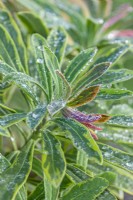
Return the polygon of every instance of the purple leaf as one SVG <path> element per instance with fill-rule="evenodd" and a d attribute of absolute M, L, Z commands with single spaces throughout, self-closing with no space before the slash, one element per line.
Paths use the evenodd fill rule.
<path fill-rule="evenodd" d="M 102 116 L 98 114 L 91 114 L 87 115 L 82 113 L 79 111 L 71 109 L 65 109 L 64 111 L 63 109 L 63 114 L 64 116 L 69 118 L 73 118 L 82 123 L 89 123 L 94 122 L 100 119 Z"/>

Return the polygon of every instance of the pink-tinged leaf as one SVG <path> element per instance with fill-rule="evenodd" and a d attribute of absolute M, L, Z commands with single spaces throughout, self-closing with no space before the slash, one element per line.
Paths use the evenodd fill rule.
<path fill-rule="evenodd" d="M 65 117 L 72 118 L 82 123 L 89 123 L 94 122 L 100 119 L 101 117 L 101 115 L 97 114 L 91 114 L 87 115 L 79 111 L 71 109 L 64 109 L 63 112 L 63 114 Z"/>
<path fill-rule="evenodd" d="M 83 122 L 84 125 L 88 128 L 96 130 L 100 130 L 99 131 L 103 129 L 101 128 L 96 126 L 90 123 L 85 123 Z"/>
<path fill-rule="evenodd" d="M 81 92 L 79 95 L 74 98 L 73 98 L 69 101 L 67 105 L 71 107 L 78 107 L 87 103 L 88 102 L 92 101 L 96 96 L 99 91 L 99 86 L 94 86 L 90 87 Z"/>
<path fill-rule="evenodd" d="M 103 29 L 105 30 L 109 28 L 110 27 L 115 24 L 122 19 L 125 18 L 132 9 L 132 7 L 128 4 L 124 4 L 121 6 L 120 7 L 117 14 L 111 18 L 104 24 Z"/>
<path fill-rule="evenodd" d="M 116 38 L 129 37 L 127 38 L 133 37 L 133 30 L 127 29 L 129 30 L 126 30 L 116 31 L 112 33 L 112 36 Z"/>
<path fill-rule="evenodd" d="M 91 136 L 96 140 L 98 140 L 98 137 L 93 130 L 90 130 Z"/>

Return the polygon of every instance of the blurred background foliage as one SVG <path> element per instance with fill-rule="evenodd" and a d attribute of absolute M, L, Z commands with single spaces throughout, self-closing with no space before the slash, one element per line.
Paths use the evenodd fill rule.
<path fill-rule="evenodd" d="M 28 50 L 29 58 L 30 73 L 34 75 L 34 57 L 32 57 L 32 51 L 30 42 L 30 38 L 33 33 L 38 33 L 47 38 L 50 30 L 56 26 L 63 26 L 69 34 L 69 38 L 65 54 L 65 58 L 62 64 L 62 69 L 64 69 L 71 59 L 81 51 L 87 48 L 97 46 L 99 50 L 99 58 L 111 48 L 115 47 L 121 42 L 130 46 L 129 51 L 118 61 L 112 65 L 112 69 L 120 69 L 122 68 L 133 69 L 133 7 L 133 0 L 71 0 L 67 1 L 63 0 L 2 0 L 0 3 L 0 8 L 8 8 L 21 30 L 23 39 Z M 133 115 L 133 99 L 132 98 L 128 98 L 117 100 L 101 101 L 97 100 L 90 103 L 79 108 L 80 111 L 85 111 L 88 113 L 101 113 L 129 115 Z M 29 108 L 22 94 L 19 89 L 13 86 L 12 92 L 8 94 L 8 85 L 6 86 L 1 84 L 1 95 L 3 99 L 3 92 L 7 86 L 7 91 L 4 95 L 6 105 L 14 109 L 27 111 Z M 133 91 L 133 79 L 124 82 L 103 86 L 109 88 L 126 88 Z M 117 144 L 112 137 L 113 145 L 132 154 L 132 145 L 120 140 Z M 22 146 L 21 141 L 25 136 L 20 139 L 20 134 L 15 134 L 15 137 L 18 142 L 18 146 Z M 30 130 L 21 122 L 26 134 L 29 134 Z M 11 145 L 8 146 L 6 152 L 10 152 Z M 1 110 L 1 115 L 5 114 L 3 107 Z M 118 194 L 118 191 L 116 191 L 117 196 L 122 197 L 123 194 Z M 16 131 L 14 127 L 14 133 L 18 131 L 16 126 Z M 2 18 L 0 18 L 0 23 L 2 23 Z M 113 133 L 114 128 L 110 129 Z M 108 140 L 104 142 L 108 144 Z M 15 90 L 15 96 L 13 95 Z M 4 99 L 0 100 L 4 102 Z M 129 132 L 132 132 L 132 128 Z"/>

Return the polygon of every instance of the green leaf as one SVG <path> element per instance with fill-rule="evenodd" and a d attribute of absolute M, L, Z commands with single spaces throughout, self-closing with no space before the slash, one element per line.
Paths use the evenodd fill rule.
<path fill-rule="evenodd" d="M 45 130 L 43 134 L 43 139 L 44 149 L 42 157 L 42 164 L 44 172 L 44 176 L 46 176 L 48 180 L 54 187 L 58 187 L 60 184 L 64 176 L 66 165 L 63 150 L 61 149 L 61 145 L 59 141 L 47 130 Z"/>
<path fill-rule="evenodd" d="M 3 127 L 1 128 L 5 127 L 8 127 L 21 121 L 25 119 L 26 117 L 26 113 L 15 113 L 13 114 L 9 114 L 2 117 L 0 117 L 0 125 Z"/>
<path fill-rule="evenodd" d="M 78 80 L 76 84 L 73 84 L 73 91 L 74 91 L 73 93 L 75 94 L 83 88 L 85 88 L 89 86 L 90 84 L 101 76 L 106 72 L 110 65 L 110 63 L 102 63 L 95 65 L 95 67 L 89 70 L 82 78 Z"/>
<path fill-rule="evenodd" d="M 46 114 L 46 104 L 41 104 L 43 105 L 38 105 L 34 110 L 27 114 L 27 123 L 30 127 L 31 129 L 35 129 L 40 123 L 45 116 Z"/>
<path fill-rule="evenodd" d="M 45 177 L 44 176 L 44 181 L 45 195 L 45 199 L 49 200 L 53 200 L 58 199 L 59 190 L 59 186 L 58 189 L 56 185 L 56 187 L 52 185 L 50 181 Z"/>
<path fill-rule="evenodd" d="M 126 52 L 129 48 L 129 46 L 127 45 L 121 45 L 119 46 L 118 46 L 114 48 L 109 48 L 107 51 L 106 48 L 104 53 L 103 54 L 103 49 L 101 49 L 101 53 L 99 50 L 99 54 L 102 54 L 98 56 L 100 57 L 94 62 L 93 66 L 90 67 L 95 67 L 95 65 L 103 62 L 109 62 L 114 64 L 114 62 L 116 62 L 125 52 L 126 54 Z M 105 56 L 102 56 L 103 55 Z"/>
<path fill-rule="evenodd" d="M 119 70 L 110 70 L 108 71 L 102 76 L 93 82 L 92 83 L 91 85 L 101 85 L 112 84 L 125 81 L 130 79 L 133 78 L 133 71 L 131 70 L 125 69 L 121 69 Z"/>
<path fill-rule="evenodd" d="M 44 93 L 47 98 L 47 95 L 45 89 L 33 78 L 23 73 L 17 72 L 19 73 L 15 72 L 13 72 L 5 76 L 3 81 L 6 82 L 11 82 L 15 83 L 28 95 L 36 101 L 34 102 L 38 102 L 36 94 L 33 88 L 32 86 L 31 88 L 31 84 L 34 84 L 38 86 Z"/>
<path fill-rule="evenodd" d="M 104 180 L 106 179 L 100 178 L 94 178 L 85 182 L 80 183 L 74 186 L 66 195 L 61 198 L 61 200 L 66 200 L 70 199 L 77 200 L 75 199 L 82 200 L 84 199 L 87 200 L 89 196 L 89 200 L 93 200 L 103 192 L 108 186 L 108 181 Z"/>
<path fill-rule="evenodd" d="M 30 33 L 38 33 L 45 37 L 47 37 L 48 33 L 48 30 L 44 22 L 45 21 L 41 21 L 43 20 L 35 13 L 27 11 L 23 12 L 19 12 L 18 15 L 18 16 L 22 22 L 26 25 L 29 30 Z"/>
<path fill-rule="evenodd" d="M 63 93 L 67 91 L 68 89 L 67 90 L 68 85 L 70 89 L 70 87 L 67 82 L 63 77 L 61 72 L 57 69 L 59 69 L 59 64 L 57 59 L 55 55 L 51 51 L 48 47 L 44 47 L 44 52 L 45 64 L 50 73 L 52 78 L 54 82 L 54 86 L 53 89 L 54 93 L 53 94 L 53 98 L 54 100 L 59 99 L 57 100 L 62 100 L 64 95 Z M 65 83 L 65 89 L 63 86 Z M 66 93 L 65 96 L 67 96 Z"/>
<path fill-rule="evenodd" d="M 119 167 L 115 166 L 112 164 L 104 161 L 103 164 L 104 165 L 93 164 L 95 163 L 89 163 L 88 167 L 89 169 L 90 170 L 96 174 L 100 175 L 99 176 L 104 173 L 106 172 L 104 171 L 109 172 L 113 172 L 116 176 L 115 182 L 113 182 L 113 186 L 120 189 L 121 190 L 127 193 L 132 194 L 133 194 L 133 189 L 132 191 L 133 185 L 133 175 L 130 173 Z"/>
<path fill-rule="evenodd" d="M 1 153 L 0 155 L 0 174 L 1 174 L 10 167 L 11 164 L 10 163 L 7 159 L 8 158 L 5 158 Z M 27 198 L 26 192 L 24 186 L 19 190 L 19 191 L 17 195 L 16 196 L 15 200 L 26 200 L 27 199 L 26 196 Z"/>
<path fill-rule="evenodd" d="M 4 62 L 2 61 L 0 61 L 0 73 L 1 73 L 5 75 L 9 74 L 10 73 L 17 71 L 16 70 Z"/>
<path fill-rule="evenodd" d="M 97 134 L 98 138 L 102 140 L 103 141 L 112 141 L 116 143 L 120 143 L 123 142 L 133 144 L 133 139 L 132 128 L 131 130 L 129 129 L 125 129 L 118 127 L 120 128 L 116 127 L 112 127 L 108 126 L 106 127 L 105 127 L 101 130 L 103 131 L 97 132 Z"/>
<path fill-rule="evenodd" d="M 1 174 L 10 166 L 10 162 L 0 153 L 0 174 Z"/>
<path fill-rule="evenodd" d="M 74 58 L 70 63 L 67 68 L 65 72 L 65 76 L 68 81 L 68 82 L 72 83 L 80 73 L 80 72 L 84 71 L 87 67 L 86 64 L 90 64 L 88 62 L 92 61 L 92 60 L 95 55 L 97 51 L 97 49 L 95 48 L 90 48 L 88 49 L 83 51 Z"/>
<path fill-rule="evenodd" d="M 111 185 L 115 182 L 116 178 L 116 174 L 113 172 L 107 171 L 102 173 L 98 176 L 103 178 L 107 180 L 108 180 L 109 184 L 110 185 Z"/>
<path fill-rule="evenodd" d="M 89 130 L 84 126 L 80 123 L 74 120 L 70 119 L 61 118 L 57 118 L 53 121 L 56 123 L 64 130 L 67 130 L 67 137 L 68 137 L 72 140 L 73 144 L 78 150 L 83 150 L 81 151 L 85 152 L 89 159 L 93 159 L 98 162 L 102 163 L 102 156 L 100 151 L 99 150 L 98 146 L 94 140 L 89 132 Z"/>
<path fill-rule="evenodd" d="M 77 107 L 85 104 L 93 100 L 96 96 L 99 90 L 99 86 L 92 86 L 94 87 L 90 87 L 84 90 L 74 98 L 70 99 L 70 100 L 67 104 L 68 106 L 73 107 Z"/>
<path fill-rule="evenodd" d="M 5 10 L 1 10 L 0 13 L 0 22 L 6 29 L 10 35 L 14 42 L 16 47 L 22 64 L 25 69 L 27 69 L 27 55 L 26 48 L 23 41 L 20 30 L 17 25 L 13 18 L 10 14 L 10 13 Z"/>
<path fill-rule="evenodd" d="M 99 142 L 99 147 L 102 152 L 104 160 L 108 162 L 113 164 L 114 165 L 127 170 L 128 171 L 132 172 L 133 170 L 133 155 L 131 155 L 120 150 L 104 144 L 100 143 Z"/>
<path fill-rule="evenodd" d="M 18 52 L 13 40 L 10 35 L 5 28 L 1 25 L 0 26 L 0 56 L 4 61 L 5 62 L 10 66 L 19 71 L 23 71 L 24 70 L 21 63 Z"/>
<path fill-rule="evenodd" d="M 37 200 L 43 200 L 45 197 L 44 186 L 44 182 L 43 181 L 41 182 L 37 185 L 35 189 L 30 195 L 28 198 L 28 200 L 34 200 L 32 199 Z"/>
<path fill-rule="evenodd" d="M 93 46 L 95 43 L 95 37 L 97 32 L 96 31 L 101 24 L 98 22 L 101 22 L 97 19 L 91 18 L 87 18 L 86 21 L 86 33 L 87 37 L 85 42 L 87 43 L 84 45 L 89 46 Z"/>
<path fill-rule="evenodd" d="M 15 200 L 27 200 L 27 192 L 25 187 L 23 185 L 17 194 L 15 198 Z"/>
<path fill-rule="evenodd" d="M 96 199 L 97 200 L 117 200 L 117 198 L 107 190 L 104 191 L 104 192 L 99 195 Z"/>
<path fill-rule="evenodd" d="M 129 127 L 133 127 L 133 117 L 131 116 L 117 115 L 115 116 L 114 116 L 109 120 L 108 120 L 107 124 L 110 125 L 116 126 L 127 127 L 128 128 Z"/>
<path fill-rule="evenodd" d="M 129 97 L 133 96 L 133 92 L 125 89 L 121 89 L 107 88 L 101 88 L 99 92 L 96 97 L 97 100 L 110 100 L 117 99 L 121 99 L 125 97 Z"/>
<path fill-rule="evenodd" d="M 66 42 L 67 36 L 65 30 L 61 27 L 57 27 L 59 28 L 54 28 L 50 33 L 48 37 L 48 42 L 49 46 L 54 54 L 55 54 L 57 58 L 59 63 L 61 62 L 64 56 L 64 54 L 66 46 Z"/>
<path fill-rule="evenodd" d="M 42 91 L 46 94 L 45 90 L 43 88 L 35 79 L 30 76 L 25 74 L 26 73 L 15 72 L 13 72 L 5 76 L 3 81 L 12 82 L 17 82 L 15 83 L 22 85 L 19 83 L 23 82 L 21 83 L 23 84 L 27 82 L 35 84 L 39 87 L 41 87 L 39 88 L 43 90 Z"/>
<path fill-rule="evenodd" d="M 36 60 L 37 65 L 37 69 L 39 76 L 39 81 L 47 93 L 48 95 L 48 100 L 50 101 L 52 98 L 52 91 L 53 93 L 52 85 L 51 74 L 50 74 L 45 62 L 44 51 L 44 46 L 47 46 L 48 45 L 45 39 L 46 38 L 44 38 L 38 34 L 33 34 L 32 37 L 32 42 L 34 47 Z"/>
<path fill-rule="evenodd" d="M 60 93 L 61 99 L 65 101 L 70 97 L 72 90 L 68 82 L 65 78 L 65 76 L 60 72 L 62 71 L 56 70 L 56 73 L 58 77 L 58 80 L 60 89 Z"/>
<path fill-rule="evenodd" d="M 41 162 L 38 158 L 34 157 L 33 160 L 32 167 L 32 171 L 38 175 L 38 176 L 43 177 L 42 163 Z"/>
<path fill-rule="evenodd" d="M 6 157 L 10 163 L 13 163 L 17 156 L 18 156 L 19 152 L 20 151 L 13 151 L 9 153 Z"/>
<path fill-rule="evenodd" d="M 32 140 L 30 140 L 23 148 L 18 156 L 15 160 L 13 164 L 5 171 L 4 171 L 1 176 L 0 189 L 1 187 L 0 195 L 0 199 L 4 199 L 9 200 L 14 199 L 18 191 L 26 181 L 27 178 L 30 172 L 32 163 L 33 149 L 34 145 Z"/>
<path fill-rule="evenodd" d="M 78 150 L 77 154 L 76 163 L 77 164 L 80 166 L 86 171 L 88 163 L 88 157 L 87 157 L 85 152 L 81 150 Z"/>
<path fill-rule="evenodd" d="M 58 70 L 59 69 L 59 65 L 58 61 L 56 57 L 48 47 L 44 47 L 44 56 L 45 64 L 54 82 L 55 88 L 55 90 L 54 88 L 56 95 L 55 93 L 55 98 L 53 99 L 57 98 L 56 99 L 60 98 L 60 94 L 59 91 L 60 93 L 59 82 L 58 77 L 55 70 Z"/>
<path fill-rule="evenodd" d="M 1 126 L 0 127 L 0 135 L 7 137 L 10 137 L 10 134 L 7 129 L 6 129 Z"/>
<path fill-rule="evenodd" d="M 76 165 L 68 164 L 67 167 L 66 173 L 68 177 L 72 182 L 77 183 L 90 179 L 90 176 L 85 172 L 77 166 Z"/>

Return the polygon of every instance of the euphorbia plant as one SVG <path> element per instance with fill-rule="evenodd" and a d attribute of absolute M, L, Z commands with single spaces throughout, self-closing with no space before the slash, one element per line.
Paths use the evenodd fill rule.
<path fill-rule="evenodd" d="M 26 47 L 21 35 L 21 32 L 11 15 L 5 10 L 0 10 L 0 17 L 1 22 L 0 29 L 0 56 L 1 60 L 0 65 L 2 95 L 1 100 L 1 111 L 0 126 L 1 144 L 0 171 L 1 175 L 0 180 L 0 199 L 30 199 L 28 200 L 39 199 L 55 200 L 58 199 L 64 200 L 71 199 L 116 199 L 119 195 L 119 190 L 132 194 L 133 174 L 133 155 L 129 153 L 132 147 L 132 136 L 131 129 L 133 126 L 133 116 L 115 115 L 108 115 L 108 110 L 103 113 L 97 111 L 99 110 L 84 113 L 83 106 L 87 104 L 96 103 L 107 100 L 118 100 L 124 97 L 130 97 L 133 95 L 132 91 L 112 87 L 113 84 L 133 78 L 133 71 L 125 69 L 116 70 L 109 68 L 130 48 L 130 44 L 122 43 L 109 46 L 99 52 L 96 47 L 85 49 L 71 59 L 68 63 L 64 63 L 67 42 L 67 34 L 63 27 L 55 27 L 50 32 L 42 26 L 40 30 L 45 30 L 47 39 L 40 34 L 36 33 L 31 36 L 31 42 L 30 46 Z M 125 142 L 125 146 L 120 150 L 119 142 Z"/>

